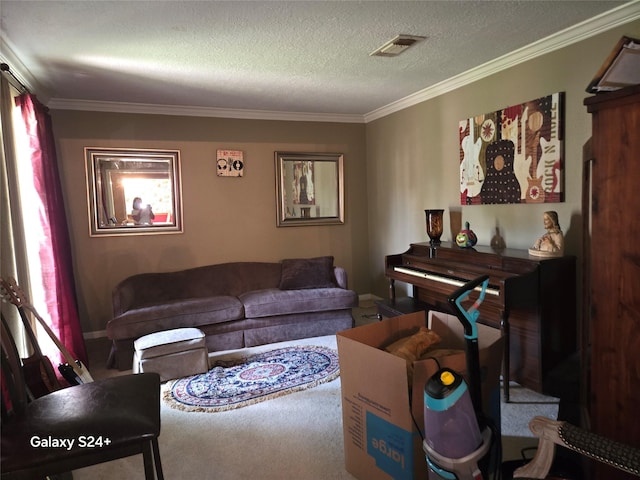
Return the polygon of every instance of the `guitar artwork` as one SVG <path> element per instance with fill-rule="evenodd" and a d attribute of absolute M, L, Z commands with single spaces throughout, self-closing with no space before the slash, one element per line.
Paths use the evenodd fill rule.
<path fill-rule="evenodd" d="M 27 311 L 33 315 L 46 332 L 62 354 L 67 363 L 63 364 L 59 364 L 58 368 L 63 377 L 72 385 L 76 385 L 93 382 L 93 379 L 80 360 L 74 360 L 70 353 L 54 333 L 46 322 L 29 302 L 27 297 L 13 278 L 0 278 L 0 296 L 17 307 L 36 354 L 48 361 L 42 354 L 38 346 L 37 340 L 26 316 Z"/>
<path fill-rule="evenodd" d="M 487 146 L 485 155 L 486 159 L 486 176 L 480 194 L 483 204 L 500 204 L 519 203 L 521 191 L 514 169 L 515 145 L 513 141 L 503 137 L 502 130 L 507 123 L 507 115 L 503 112 L 498 112 L 495 121 L 495 140 Z"/>
<path fill-rule="evenodd" d="M 550 117 L 550 128 L 549 141 L 541 137 L 541 153 L 539 170 L 544 172 L 544 178 L 545 198 L 547 202 L 557 202 L 562 200 L 562 174 L 563 152 L 563 134 L 561 121 L 562 113 L 563 93 L 551 94 Z"/>
<path fill-rule="evenodd" d="M 538 172 L 538 159 L 536 154 L 527 158 L 532 160 L 529 169 L 530 176 L 527 178 L 526 199 L 526 203 L 543 203 L 545 191 L 544 192 L 543 181 L 544 175 Z M 535 133 L 535 138 L 533 144 L 537 147 L 540 137 L 540 130 L 544 121 L 544 117 L 541 111 L 534 111 L 528 119 L 527 125 L 530 131 Z M 525 128 L 524 121 L 523 123 L 523 129 Z"/>
<path fill-rule="evenodd" d="M 532 153 L 532 162 L 527 180 L 526 203 L 537 203 L 559 201 L 559 177 L 562 149 L 560 126 L 560 114 L 562 95 L 558 93 L 539 99 L 535 102 L 537 109 L 530 115 L 526 126 L 528 131 L 527 135 L 535 149 Z"/>
<path fill-rule="evenodd" d="M 461 135 L 465 134 L 468 127 L 469 133 L 462 138 L 460 142 L 462 157 L 460 165 L 460 190 L 461 194 L 466 193 L 467 198 L 477 197 L 480 193 L 485 177 L 484 171 L 480 162 L 480 157 L 483 141 L 481 137 L 475 138 L 475 130 L 474 119 L 470 118 L 459 125 Z"/>

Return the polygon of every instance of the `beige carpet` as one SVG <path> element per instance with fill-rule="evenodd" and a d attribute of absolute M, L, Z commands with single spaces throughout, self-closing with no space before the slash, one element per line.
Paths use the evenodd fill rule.
<path fill-rule="evenodd" d="M 173 409 L 162 403 L 162 430 L 159 442 L 165 479 L 200 479 L 233 480 L 256 479 L 266 480 L 299 479 L 354 479 L 344 468 L 340 392 L 339 379 L 310 389 L 231 411 L 214 413 L 190 413 Z M 141 455 L 75 471 L 73 480 L 93 480 L 108 479 L 135 480 L 144 478 Z M 336 348 L 335 335 L 281 344 L 276 344 L 233 352 L 220 356 L 236 358 L 290 344 L 322 345 Z"/>
<path fill-rule="evenodd" d="M 344 466 L 340 378 L 310 389 L 231 411 L 214 413 L 196 413 L 184 412 L 162 405 L 162 430 L 159 442 L 165 478 L 178 480 L 189 479 L 246 480 L 250 479 L 271 480 L 293 479 L 310 480 L 353 479 Z M 134 480 L 144 478 L 141 455 L 79 470 L 74 472 L 74 480 L 99 480 L 103 479 Z M 529 436 L 526 424 L 530 417 L 526 412 L 530 405 L 519 403 L 509 407 L 517 422 L 509 427 L 509 435 L 503 437 L 504 459 L 520 458 L 520 449 L 537 443 Z M 336 348 L 335 336 L 327 336 L 215 354 L 215 358 L 237 358 L 291 344 L 321 345 Z M 555 407 L 535 404 L 537 409 L 552 415 Z M 512 393 L 515 400 L 529 391 L 517 388 Z"/>

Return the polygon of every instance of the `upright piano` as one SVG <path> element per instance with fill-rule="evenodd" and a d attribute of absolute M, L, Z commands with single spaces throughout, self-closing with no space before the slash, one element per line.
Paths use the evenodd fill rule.
<path fill-rule="evenodd" d="M 499 252 L 489 247 L 459 248 L 456 244 L 445 243 L 435 246 L 425 243 L 412 243 L 406 252 L 385 256 L 385 275 L 389 279 L 390 299 L 392 303 L 396 300 L 396 281 L 412 285 L 413 298 L 427 305 L 431 309 L 453 313 L 447 298 L 468 281 L 483 275 L 489 275 L 489 282 L 480 311 L 479 322 L 502 330 L 505 338 L 505 354 L 503 371 L 505 400 L 509 401 L 509 380 L 537 392 L 549 394 L 548 374 L 576 351 L 577 339 L 576 306 L 576 260 L 575 256 L 547 257 L 531 256 L 527 250 L 505 249 Z M 474 301 L 477 296 L 470 295 L 469 301 Z"/>

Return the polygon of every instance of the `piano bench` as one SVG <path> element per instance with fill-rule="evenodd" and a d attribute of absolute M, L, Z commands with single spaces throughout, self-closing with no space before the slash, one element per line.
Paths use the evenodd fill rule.
<path fill-rule="evenodd" d="M 388 318 L 421 311 L 427 311 L 430 309 L 429 305 L 412 297 L 401 297 L 394 300 L 388 299 L 376 301 L 378 312 L 381 315 Z"/>

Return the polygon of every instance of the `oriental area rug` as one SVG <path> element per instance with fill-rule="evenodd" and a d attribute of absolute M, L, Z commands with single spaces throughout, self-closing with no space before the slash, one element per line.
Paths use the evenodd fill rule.
<path fill-rule="evenodd" d="M 219 361 L 206 373 L 179 379 L 169 383 L 163 394 L 164 401 L 173 408 L 185 411 L 198 412 L 219 412 L 238 408 L 316 386 L 333 380 L 339 376 L 339 365 L 337 352 L 329 347 L 302 345 L 287 347 L 253 355 L 244 359 L 231 361 Z"/>

